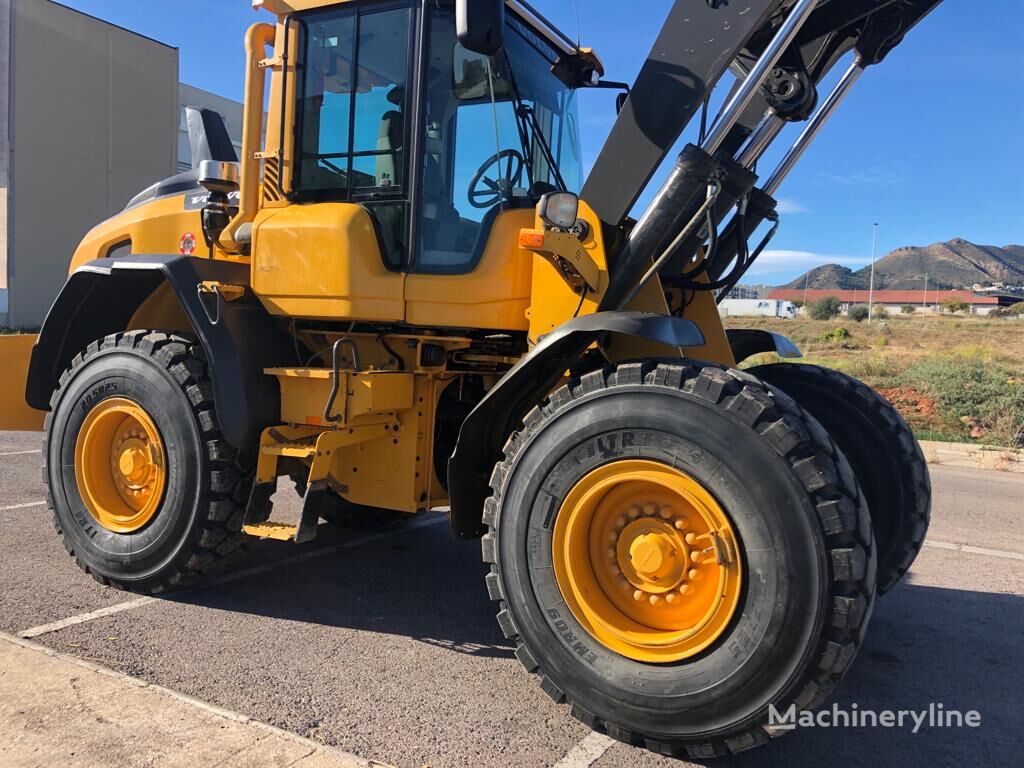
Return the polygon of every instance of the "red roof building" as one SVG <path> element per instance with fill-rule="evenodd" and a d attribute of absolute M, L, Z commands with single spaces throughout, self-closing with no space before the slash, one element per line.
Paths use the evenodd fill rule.
<path fill-rule="evenodd" d="M 976 294 L 970 290 L 930 290 L 926 291 L 922 290 L 875 290 L 873 294 L 874 304 L 897 308 L 906 305 L 916 306 L 922 311 L 933 308 L 950 299 L 961 301 L 972 306 L 972 311 L 976 314 L 986 314 L 996 307 L 1009 306 L 1024 299 L 1008 295 Z M 847 307 L 857 304 L 867 304 L 869 300 L 869 291 L 865 289 L 847 290 L 831 290 L 775 289 L 769 292 L 768 298 L 776 300 L 813 302 L 831 296 L 838 298 Z"/>

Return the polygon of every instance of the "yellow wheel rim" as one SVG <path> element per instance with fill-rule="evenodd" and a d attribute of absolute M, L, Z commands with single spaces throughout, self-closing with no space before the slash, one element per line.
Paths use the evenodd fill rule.
<path fill-rule="evenodd" d="M 682 471 L 648 460 L 628 460 L 610 463 L 588 473 L 574 486 L 561 506 L 553 535 L 553 563 L 557 584 L 573 615 L 590 634 L 610 650 L 637 661 L 666 663 L 682 660 L 701 652 L 723 635 L 735 612 L 740 597 L 741 561 L 737 537 L 725 512 L 704 487 Z"/>
<path fill-rule="evenodd" d="M 100 402 L 88 413 L 77 438 L 75 452 L 75 471 L 79 491 L 87 509 L 99 525 L 112 532 L 127 534 L 140 530 L 153 519 L 162 501 L 166 482 L 165 453 L 160 435 L 151 417 L 140 405 L 126 398 L 112 398 Z"/>

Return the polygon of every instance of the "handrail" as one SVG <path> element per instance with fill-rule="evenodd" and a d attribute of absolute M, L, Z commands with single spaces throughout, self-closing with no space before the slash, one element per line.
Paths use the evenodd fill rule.
<path fill-rule="evenodd" d="M 274 44 L 277 30 L 272 24 L 258 23 L 248 29 L 245 46 L 247 65 L 244 108 L 242 154 L 240 166 L 240 199 L 238 212 L 222 233 L 219 244 L 228 253 L 240 253 L 243 247 L 238 241 L 237 234 L 240 227 L 253 221 L 258 210 L 261 175 L 261 159 L 258 155 L 262 147 L 264 106 L 266 89 L 266 78 L 265 69 L 262 65 L 266 47 Z"/>

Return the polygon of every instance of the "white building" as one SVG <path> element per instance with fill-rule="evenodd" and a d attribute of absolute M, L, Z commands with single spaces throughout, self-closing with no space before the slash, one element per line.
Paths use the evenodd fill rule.
<path fill-rule="evenodd" d="M 183 104 L 210 108 L 224 116 L 231 139 L 240 144 L 242 105 L 178 82 L 179 50 L 48 0 L 0 0 L 0 325 L 25 328 L 38 328 L 65 280 L 69 261 L 85 232 L 122 209 L 137 192 L 192 165 L 186 132 L 182 134 Z"/>

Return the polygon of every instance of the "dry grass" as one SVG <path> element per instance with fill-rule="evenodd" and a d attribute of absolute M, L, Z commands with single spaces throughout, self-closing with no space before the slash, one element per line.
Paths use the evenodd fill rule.
<path fill-rule="evenodd" d="M 1024 445 L 1024 321 L 948 316 L 896 316 L 880 321 L 857 323 L 843 317 L 828 322 L 807 319 L 729 318 L 726 327 L 762 328 L 787 335 L 805 352 L 805 361 L 841 370 L 879 389 L 893 402 L 921 435 L 936 439 L 960 440 L 1009 445 Z M 753 363 L 778 359 L 768 355 Z"/>

